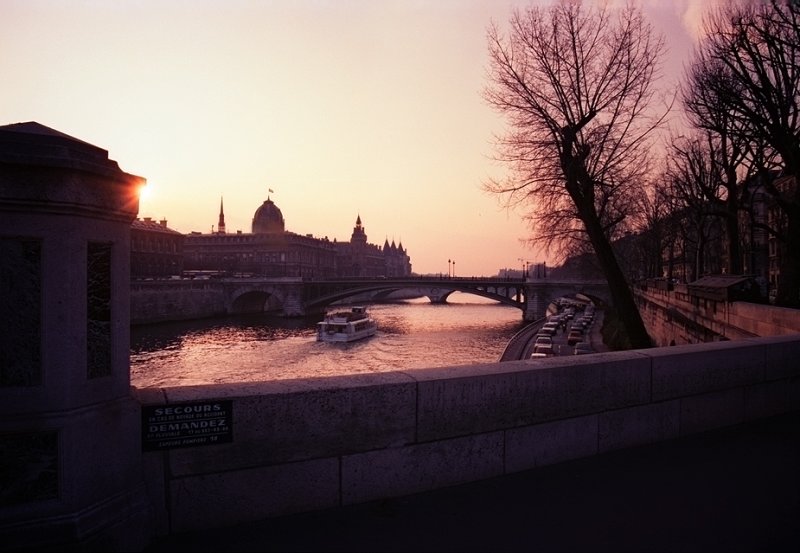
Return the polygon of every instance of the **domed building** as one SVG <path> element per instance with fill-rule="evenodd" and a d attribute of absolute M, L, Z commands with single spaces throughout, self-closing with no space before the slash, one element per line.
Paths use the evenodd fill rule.
<path fill-rule="evenodd" d="M 285 232 L 285 224 L 281 210 L 268 198 L 255 212 L 252 223 L 252 234 L 258 234 L 281 233 Z"/>
<path fill-rule="evenodd" d="M 213 271 L 230 275 L 280 277 L 325 278 L 360 276 L 406 276 L 411 274 L 410 258 L 402 247 L 383 248 L 369 243 L 359 215 L 349 243 L 293 233 L 287 230 L 282 212 L 269 197 L 255 211 L 252 221 L 251 233 L 226 233 L 223 205 L 221 200 L 217 230 L 206 233 L 193 232 L 185 236 L 184 249 L 184 271 Z"/>

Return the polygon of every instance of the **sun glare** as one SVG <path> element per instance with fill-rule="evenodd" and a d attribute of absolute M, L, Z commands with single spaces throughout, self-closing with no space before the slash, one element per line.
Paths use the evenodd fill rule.
<path fill-rule="evenodd" d="M 140 201 L 150 199 L 152 195 L 152 191 L 153 185 L 149 183 L 146 183 L 140 187 L 138 191 Z"/>

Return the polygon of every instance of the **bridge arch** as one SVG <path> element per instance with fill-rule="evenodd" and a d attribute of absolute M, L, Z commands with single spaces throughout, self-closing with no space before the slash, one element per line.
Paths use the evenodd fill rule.
<path fill-rule="evenodd" d="M 336 302 L 368 293 L 381 293 L 385 297 L 397 290 L 403 289 L 403 287 L 358 286 L 359 287 L 342 290 L 337 290 L 311 299 L 304 302 L 304 306 L 307 310 L 312 311 L 322 310 L 327 306 Z"/>
<path fill-rule="evenodd" d="M 267 311 L 266 307 L 270 294 L 263 291 L 254 290 L 243 293 L 232 300 L 230 306 L 229 313 L 234 314 L 257 313 Z"/>
<path fill-rule="evenodd" d="M 564 298 L 573 299 L 583 302 L 590 302 L 597 306 L 601 308 L 606 308 L 608 304 L 607 300 L 595 294 L 579 292 L 575 292 L 559 296 Z"/>
<path fill-rule="evenodd" d="M 478 288 L 473 284 L 469 285 L 450 282 L 427 286 L 414 283 L 399 285 L 388 282 L 358 286 L 343 290 L 337 290 L 306 301 L 305 307 L 311 310 L 320 309 L 335 302 L 367 293 L 374 293 L 373 299 L 379 299 L 399 290 L 416 290 L 422 295 L 427 296 L 432 303 L 446 303 L 446 299 L 453 293 L 457 291 L 490 299 L 518 308 L 524 311 L 525 307 L 524 294 L 518 287 L 508 286 L 485 289 Z M 513 288 L 515 295 L 510 295 L 508 290 Z"/>
<path fill-rule="evenodd" d="M 537 290 L 545 306 L 550 304 L 560 297 L 575 298 L 584 301 L 589 301 L 601 307 L 606 307 L 611 303 L 607 283 L 603 282 L 592 282 L 592 283 L 576 281 L 577 282 L 543 283 L 531 287 L 530 291 Z"/>
<path fill-rule="evenodd" d="M 222 282 L 226 289 L 226 302 L 229 313 L 237 313 L 270 310 L 281 310 L 284 316 L 302 316 L 321 313 L 329 304 L 366 294 L 370 301 L 377 301 L 398 290 L 412 289 L 427 297 L 434 303 L 446 303 L 447 297 L 456 291 L 487 298 L 520 309 L 525 320 L 532 321 L 542 317 L 548 305 L 559 297 L 581 293 L 598 304 L 610 304 L 607 282 L 601 281 L 553 281 L 546 279 L 526 279 L 461 277 L 457 278 L 417 277 L 399 277 L 395 278 L 353 278 L 310 280 L 297 278 L 267 280 L 255 279 L 245 282 L 233 279 Z"/>
<path fill-rule="evenodd" d="M 443 303 L 446 303 L 446 298 L 456 292 L 460 292 L 485 298 L 497 301 L 500 303 L 525 310 L 525 303 L 524 292 L 516 290 L 514 296 L 509 296 L 507 287 L 505 290 L 506 293 L 500 293 L 499 290 L 492 291 L 468 286 L 454 286 L 447 290 Z"/>
<path fill-rule="evenodd" d="M 230 314 L 241 314 L 280 311 L 284 308 L 284 304 L 286 292 L 280 288 L 268 285 L 263 285 L 255 284 L 253 285 L 236 287 L 228 292 L 227 311 Z"/>

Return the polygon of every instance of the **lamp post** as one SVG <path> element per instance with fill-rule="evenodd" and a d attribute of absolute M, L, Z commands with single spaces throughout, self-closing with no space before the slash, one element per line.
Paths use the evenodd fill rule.
<path fill-rule="evenodd" d="M 452 262 L 449 258 L 448 261 L 448 278 L 450 278 L 451 274 L 451 264 Z"/>
<path fill-rule="evenodd" d="M 455 277 L 455 262 L 453 259 L 452 264 L 452 276 Z"/>

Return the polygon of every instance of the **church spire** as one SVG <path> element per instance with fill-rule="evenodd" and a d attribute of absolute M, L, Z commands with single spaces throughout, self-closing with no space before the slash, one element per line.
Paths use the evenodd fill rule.
<path fill-rule="evenodd" d="M 366 245 L 367 241 L 367 237 L 359 214 L 358 214 L 355 227 L 351 236 L 351 244 L 357 244 Z"/>
<path fill-rule="evenodd" d="M 224 217 L 223 200 L 221 196 L 220 204 L 220 208 L 217 232 L 219 234 L 224 234 L 226 233 Z"/>

